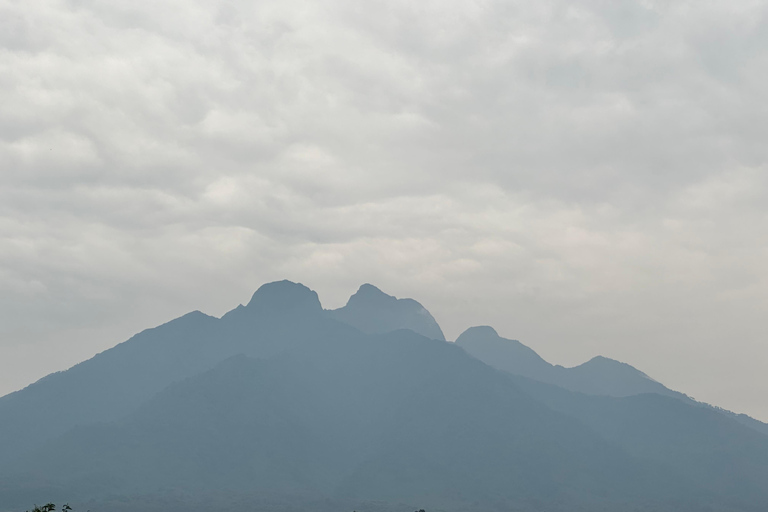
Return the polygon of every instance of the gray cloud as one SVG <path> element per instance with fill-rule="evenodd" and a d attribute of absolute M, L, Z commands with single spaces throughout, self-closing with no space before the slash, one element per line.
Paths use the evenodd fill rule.
<path fill-rule="evenodd" d="M 287 277 L 317 289 L 327 307 L 339 306 L 360 282 L 371 281 L 389 292 L 422 300 L 452 338 L 472 324 L 491 323 L 505 336 L 521 338 L 555 363 L 575 364 L 599 353 L 630 362 L 668 385 L 717 404 L 768 419 L 765 403 L 765 312 L 768 305 L 766 137 L 768 133 L 768 7 L 763 3 L 637 1 L 445 2 L 311 2 L 49 1 L 0 2 L 0 343 L 0 394 L 124 340 L 134 332 L 195 308 L 219 315 L 243 301 L 263 282 Z"/>

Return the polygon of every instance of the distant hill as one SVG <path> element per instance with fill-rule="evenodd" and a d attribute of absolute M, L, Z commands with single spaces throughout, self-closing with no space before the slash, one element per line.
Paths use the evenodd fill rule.
<path fill-rule="evenodd" d="M 366 321 L 340 321 L 338 313 L 324 311 L 316 294 L 302 285 L 285 281 L 262 286 L 248 303 L 217 319 L 196 312 L 142 333 L 92 359 L 0 399 L 0 511 L 19 510 L 45 500 L 70 503 L 91 512 L 129 510 L 193 511 L 204 502 L 210 510 L 224 510 L 238 502 L 250 510 L 332 510 L 346 507 L 373 512 L 399 512 L 421 508 L 433 511 L 678 511 L 745 512 L 768 508 L 768 438 L 719 412 L 655 393 L 621 397 L 588 395 L 490 367 L 466 352 L 463 343 L 455 344 L 403 328 L 413 313 L 424 316 L 412 304 L 394 316 L 385 306 L 378 320 L 374 301 L 363 301 Z M 546 368 L 547 363 L 521 344 L 511 344 L 528 362 L 521 368 Z M 479 329 L 478 339 L 489 338 L 488 329 Z"/>

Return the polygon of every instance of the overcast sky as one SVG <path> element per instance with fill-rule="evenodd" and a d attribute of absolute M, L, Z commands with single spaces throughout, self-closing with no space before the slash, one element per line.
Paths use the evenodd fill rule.
<path fill-rule="evenodd" d="M 244 302 L 264 282 L 287 278 L 317 290 L 325 308 L 339 307 L 365 281 L 399 297 L 415 297 L 431 311 L 451 340 L 471 325 L 491 324 L 504 336 L 519 339 L 553 363 L 576 365 L 598 354 L 628 362 L 665 384 L 700 399 L 768 421 L 768 3 L 748 0 L 432 1 L 0 0 L 0 395 L 18 389 L 52 371 L 64 369 L 145 329 L 195 309 L 218 316 Z"/>

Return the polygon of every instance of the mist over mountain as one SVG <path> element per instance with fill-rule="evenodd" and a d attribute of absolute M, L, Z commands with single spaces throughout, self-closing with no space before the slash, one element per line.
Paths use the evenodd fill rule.
<path fill-rule="evenodd" d="M 316 293 L 301 284 L 284 281 L 262 285 L 247 305 L 240 305 L 219 319 L 195 312 L 144 332 L 66 371 L 53 374 L 20 391 L 0 398 L 0 511 L 20 510 L 34 502 L 56 500 L 85 505 L 91 510 L 195 510 L 203 504 L 217 510 L 236 509 L 236 503 L 248 503 L 252 510 L 394 510 L 556 511 L 756 511 L 768 508 L 768 436 L 741 424 L 732 414 L 701 406 L 623 363 L 599 357 L 575 368 L 552 366 L 518 341 L 502 339 L 491 327 L 471 327 L 454 343 L 447 342 L 433 317 L 416 300 L 392 298 L 371 285 L 363 285 L 342 309 L 324 311 Z"/>

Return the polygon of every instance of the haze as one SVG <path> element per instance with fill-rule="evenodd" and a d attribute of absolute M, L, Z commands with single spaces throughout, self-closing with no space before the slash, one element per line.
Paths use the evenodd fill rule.
<path fill-rule="evenodd" d="M 472 325 L 492 324 L 502 336 L 521 340 L 551 362 L 572 366 L 599 354 L 632 364 L 666 385 L 713 404 L 767 420 L 768 228 L 767 190 L 768 6 L 765 2 L 685 1 L 387 2 L 93 1 L 0 1 L 0 396 L 83 360 L 145 328 L 198 308 L 217 317 L 246 301 L 261 283 L 287 278 L 317 290 L 325 308 L 339 308 L 361 283 L 370 282 L 399 297 L 415 297 L 430 310 L 450 340 Z"/>

